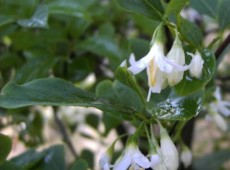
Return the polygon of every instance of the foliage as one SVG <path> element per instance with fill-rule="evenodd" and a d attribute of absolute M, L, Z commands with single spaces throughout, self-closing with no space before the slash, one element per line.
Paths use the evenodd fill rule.
<path fill-rule="evenodd" d="M 215 50 L 222 44 L 224 33 L 229 27 L 230 20 L 228 7 L 230 0 L 119 0 L 64 0 L 26 0 L 22 1 L 8 0 L 0 0 L 0 86 L 1 90 L 0 97 L 0 115 L 7 123 L 0 122 L 1 129 L 13 126 L 24 127 L 19 132 L 19 138 L 26 146 L 38 148 L 45 142 L 42 132 L 45 127 L 45 115 L 44 110 L 39 110 L 36 106 L 51 106 L 56 115 L 60 113 L 62 106 L 80 106 L 97 108 L 103 112 L 102 118 L 89 113 L 85 123 L 95 129 L 101 138 L 106 137 L 111 130 L 116 130 L 119 136 L 127 132 L 121 132 L 124 120 L 137 129 L 135 135 L 148 138 L 148 134 L 144 132 L 140 135 L 143 129 L 141 122 L 147 127 L 161 122 L 168 130 L 172 129 L 171 137 L 179 144 L 186 140 L 181 138 L 183 126 L 193 118 L 197 117 L 205 106 L 214 101 L 213 93 L 216 86 L 214 81 L 217 72 L 216 61 Z M 165 52 L 169 52 L 172 46 L 173 39 L 178 35 L 185 53 L 185 65 L 190 66 L 193 58 L 189 54 L 199 51 L 204 62 L 201 76 L 197 78 L 191 75 L 189 69 L 185 70 L 181 81 L 174 86 L 168 86 L 162 90 L 160 94 L 152 94 L 151 100 L 147 100 L 149 85 L 148 79 L 150 75 L 143 73 L 137 75 L 133 74 L 130 68 L 132 64 L 130 54 L 134 53 L 137 61 L 147 54 L 156 37 L 152 34 L 158 31 L 159 25 L 163 26 L 163 36 L 162 40 L 165 47 Z M 74 153 L 71 143 L 67 137 L 81 123 L 66 121 L 63 117 L 59 119 L 57 115 L 56 122 L 63 133 L 63 140 L 73 153 L 75 161 L 65 161 L 65 149 L 63 145 L 54 145 L 40 151 L 30 148 L 24 153 L 10 159 L 6 159 L 12 147 L 12 142 L 8 136 L 0 134 L 0 169 L 39 170 L 53 169 L 57 170 L 94 169 L 94 154 L 86 151 L 79 154 Z M 216 40 L 207 45 L 203 42 L 207 33 L 203 21 L 208 22 L 214 22 L 218 25 Z M 197 24 L 193 21 L 181 15 L 181 9 L 196 9 L 200 14 L 210 17 L 206 20 L 200 17 L 201 24 Z M 194 164 L 195 169 L 201 169 L 205 166 L 203 162 L 215 160 L 218 155 L 222 156 L 222 152 L 217 152 L 217 156 L 213 152 L 214 156 L 198 159 Z M 215 166 L 217 170 L 225 160 L 226 156 L 222 159 L 216 160 Z M 105 127 L 105 131 L 101 133 L 98 129 L 101 120 Z M 93 75 L 95 80 L 87 85 L 87 78 Z M 147 150 L 146 145 L 142 148 Z M 230 154 L 226 151 L 225 155 Z"/>

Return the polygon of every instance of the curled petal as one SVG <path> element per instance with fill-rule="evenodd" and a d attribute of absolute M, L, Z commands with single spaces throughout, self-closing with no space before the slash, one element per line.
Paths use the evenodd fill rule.
<path fill-rule="evenodd" d="M 151 167 L 151 162 L 138 150 L 140 149 L 137 149 L 133 156 L 133 161 L 139 166 L 146 169 L 147 168 Z"/>
<path fill-rule="evenodd" d="M 129 63 L 130 61 L 130 67 L 127 69 L 130 71 L 135 75 L 139 73 L 145 69 L 146 68 L 153 57 L 154 56 L 150 56 L 149 53 L 144 57 L 137 61 L 135 61 L 135 57 L 133 53 L 130 56 Z"/>

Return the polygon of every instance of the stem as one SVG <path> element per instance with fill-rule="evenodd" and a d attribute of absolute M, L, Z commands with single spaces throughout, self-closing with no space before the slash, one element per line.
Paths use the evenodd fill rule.
<path fill-rule="evenodd" d="M 217 49 L 215 53 L 216 59 L 218 59 L 221 55 L 227 46 L 229 45 L 230 41 L 230 33 L 225 40 L 223 42 Z"/>
<path fill-rule="evenodd" d="M 58 109 L 54 108 L 54 117 L 55 121 L 59 128 L 63 138 L 63 140 L 66 144 L 70 150 L 72 154 L 76 159 L 78 156 L 71 141 L 67 132 L 64 124 L 58 116 L 57 110 Z"/>

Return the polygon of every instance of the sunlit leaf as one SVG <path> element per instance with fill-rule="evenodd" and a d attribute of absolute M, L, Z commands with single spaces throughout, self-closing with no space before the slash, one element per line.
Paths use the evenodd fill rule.
<path fill-rule="evenodd" d="M 161 102 L 153 106 L 149 105 L 147 109 L 150 114 L 153 115 L 157 116 L 159 119 L 172 120 L 186 120 L 190 119 L 198 114 L 201 110 L 201 108 L 203 100 L 203 93 L 201 92 L 197 92 L 197 93 L 183 97 L 176 96 L 174 95 L 170 96 L 167 100 Z"/>
<path fill-rule="evenodd" d="M 48 21 L 48 10 L 47 6 L 39 6 L 36 10 L 32 17 L 33 18 L 27 19 L 21 19 L 16 22 L 20 25 L 20 26 L 32 28 L 47 28 L 48 26 L 47 19 Z"/>

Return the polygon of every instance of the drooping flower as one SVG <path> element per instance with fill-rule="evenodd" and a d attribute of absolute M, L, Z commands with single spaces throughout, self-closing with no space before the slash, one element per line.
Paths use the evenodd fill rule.
<path fill-rule="evenodd" d="M 186 53 L 192 57 L 192 59 L 190 63 L 190 66 L 189 71 L 191 76 L 196 78 L 200 78 L 202 74 L 203 67 L 204 61 L 201 56 L 201 55 L 198 51 L 198 49 L 195 54 L 190 53 Z"/>
<path fill-rule="evenodd" d="M 176 147 L 169 136 L 166 130 L 160 124 L 160 147 L 161 149 L 162 157 L 164 164 L 167 168 L 167 170 L 177 170 L 177 169 L 179 165 L 179 159 L 178 152 Z"/>
<path fill-rule="evenodd" d="M 144 169 L 151 167 L 151 163 L 148 159 L 148 158 L 143 155 L 140 151 L 136 145 L 137 144 L 129 144 L 126 148 L 122 157 L 116 162 L 114 166 L 114 170 L 127 170 L 130 166 L 134 168 L 146 168 Z"/>
<path fill-rule="evenodd" d="M 192 153 L 188 147 L 184 145 L 182 148 L 182 151 L 180 156 L 181 160 L 185 167 L 186 168 L 190 166 L 192 162 Z"/>
<path fill-rule="evenodd" d="M 178 60 L 176 60 L 172 57 L 167 58 L 164 53 L 164 46 L 162 40 L 162 25 L 159 25 L 155 31 L 153 35 L 153 37 L 150 50 L 147 55 L 146 55 L 142 58 L 136 62 L 134 54 L 131 54 L 129 61 L 130 65 L 131 66 L 127 69 L 135 75 L 139 73 L 145 69 L 147 69 L 148 80 L 149 90 L 147 101 L 149 101 L 151 93 L 160 93 L 162 89 L 164 89 L 167 85 L 167 81 L 165 73 L 170 74 L 171 74 L 176 71 L 184 71 L 188 69 L 188 68 L 189 67 L 178 64 Z M 173 51 L 170 53 L 174 53 L 174 49 Z"/>
<path fill-rule="evenodd" d="M 177 64 L 181 66 L 183 66 L 185 63 L 185 56 L 183 48 L 180 40 L 179 39 L 177 31 L 176 32 L 176 37 L 174 41 L 173 45 L 171 49 L 167 55 L 167 58 L 173 61 Z M 167 79 L 170 86 L 173 86 L 180 82 L 182 80 L 184 73 L 185 70 L 189 68 L 183 67 L 186 69 L 180 69 L 176 70 L 176 69 L 172 71 L 173 72 L 167 74 Z"/>

